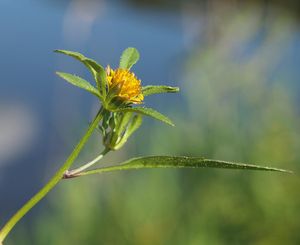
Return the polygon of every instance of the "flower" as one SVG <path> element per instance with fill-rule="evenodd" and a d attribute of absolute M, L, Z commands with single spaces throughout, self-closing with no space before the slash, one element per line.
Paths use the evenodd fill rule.
<path fill-rule="evenodd" d="M 111 69 L 110 66 L 107 66 L 106 71 L 107 79 L 109 90 L 109 92 L 111 92 L 115 94 L 121 101 L 127 102 L 135 104 L 139 104 L 143 102 L 144 97 L 142 93 L 141 81 L 136 77 L 134 73 L 126 69 L 119 68 L 115 70 Z"/>

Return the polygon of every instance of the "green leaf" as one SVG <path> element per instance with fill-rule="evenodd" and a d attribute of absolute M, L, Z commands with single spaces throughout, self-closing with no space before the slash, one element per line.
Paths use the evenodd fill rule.
<path fill-rule="evenodd" d="M 95 71 L 97 71 L 103 67 L 94 60 L 86 57 L 80 53 L 79 52 L 75 52 L 66 50 L 54 50 L 54 52 L 61 53 L 67 55 L 76 59 L 83 63 L 87 68 L 91 70 L 92 68 Z"/>
<path fill-rule="evenodd" d="M 107 94 L 106 87 L 107 83 L 106 70 L 101 66 L 99 69 L 99 70 L 96 75 L 96 80 L 98 89 L 101 94 L 105 99 L 106 96 L 106 92 Z"/>
<path fill-rule="evenodd" d="M 128 138 L 141 126 L 142 122 L 142 115 L 134 115 L 134 116 L 132 120 L 125 133 L 124 138 Z"/>
<path fill-rule="evenodd" d="M 94 87 L 88 82 L 82 78 L 78 76 L 73 75 L 68 73 L 58 72 L 56 72 L 56 74 L 68 82 L 76 86 L 86 90 L 99 98 L 100 98 L 100 95 L 97 89 Z"/>
<path fill-rule="evenodd" d="M 105 110 L 103 113 L 102 125 L 105 130 L 108 128 L 111 115 L 110 111 Z"/>
<path fill-rule="evenodd" d="M 126 49 L 125 49 L 122 54 L 120 60 L 120 62 L 119 67 L 123 69 L 128 69 L 128 70 L 138 61 L 140 56 L 138 50 L 134 48 L 130 47 Z"/>
<path fill-rule="evenodd" d="M 116 150 L 120 149 L 127 141 L 130 136 L 141 126 L 142 122 L 142 115 L 139 114 L 132 116 L 131 120 L 127 126 L 127 127 L 124 134 L 114 148 Z"/>
<path fill-rule="evenodd" d="M 119 140 L 121 139 L 128 124 L 131 119 L 132 115 L 132 112 L 118 112 L 117 115 L 118 113 L 117 117 L 119 117 L 119 121 L 116 123 L 114 129 L 113 127 L 112 136 L 110 141 L 110 145 L 116 149 L 117 149 L 116 147 L 118 143 Z"/>
<path fill-rule="evenodd" d="M 134 112 L 123 112 L 121 115 L 121 119 L 117 126 L 116 131 L 117 135 L 121 135 L 125 130 L 132 117 L 133 113 Z"/>
<path fill-rule="evenodd" d="M 250 164 L 239 163 L 226 161 L 207 159 L 200 157 L 194 157 L 172 156 L 150 156 L 148 157 L 144 157 L 134 158 L 127 161 L 119 165 L 97 169 L 88 171 L 80 174 L 81 175 L 85 175 L 94 174 L 119 170 L 141 169 L 148 168 L 215 168 L 230 169 L 253 170 L 274 171 L 288 173 L 292 173 L 291 171 L 282 169 L 264 166 L 261 166 Z"/>
<path fill-rule="evenodd" d="M 153 94 L 166 93 L 174 93 L 179 92 L 179 87 L 162 86 L 158 86 L 150 85 L 149 86 L 145 86 L 142 88 L 142 92 L 144 96 L 148 96 Z"/>
<path fill-rule="evenodd" d="M 151 108 L 139 107 L 129 107 L 125 108 L 122 108 L 115 110 L 119 112 L 124 111 L 124 112 L 129 111 L 138 113 L 144 115 L 149 116 L 153 118 L 163 122 L 172 126 L 175 126 L 171 120 L 166 116 Z"/>
<path fill-rule="evenodd" d="M 83 63 L 90 71 L 94 77 L 95 80 L 97 85 L 98 89 L 103 97 L 107 96 L 106 95 L 106 73 L 104 68 L 94 60 L 86 57 L 80 53 L 78 52 L 69 51 L 65 50 L 56 50 L 53 52 L 61 53 L 67 55 L 76 59 Z"/>

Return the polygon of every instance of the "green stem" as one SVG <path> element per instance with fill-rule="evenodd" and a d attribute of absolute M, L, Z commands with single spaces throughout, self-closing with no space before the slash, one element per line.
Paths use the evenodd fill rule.
<path fill-rule="evenodd" d="M 71 170 L 67 170 L 64 174 L 63 178 L 68 179 L 66 178 L 71 178 L 75 177 L 82 172 L 87 169 L 94 165 L 96 163 L 104 157 L 110 150 L 109 148 L 105 148 L 102 153 L 95 158 L 91 161 L 85 164 L 78 168 Z"/>
<path fill-rule="evenodd" d="M 10 232 L 19 220 L 29 211 L 42 199 L 46 196 L 47 193 L 57 185 L 62 178 L 65 172 L 70 168 L 91 135 L 99 123 L 102 118 L 104 109 L 101 108 L 90 125 L 85 134 L 81 139 L 72 152 L 65 162 L 61 167 L 54 175 L 47 184 L 13 215 L 3 227 L 0 231 L 0 244 L 2 244 L 5 239 Z"/>

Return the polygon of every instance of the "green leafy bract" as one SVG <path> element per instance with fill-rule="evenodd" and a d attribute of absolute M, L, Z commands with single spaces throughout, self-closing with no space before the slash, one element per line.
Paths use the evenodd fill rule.
<path fill-rule="evenodd" d="M 174 93 L 179 92 L 179 87 L 164 86 L 160 86 L 150 85 L 149 86 L 145 86 L 142 88 L 142 92 L 144 96 L 148 96 L 153 94 L 166 93 Z"/>
<path fill-rule="evenodd" d="M 128 107 L 124 108 L 122 108 L 115 110 L 119 112 L 122 112 L 120 111 L 129 112 L 136 112 L 136 113 L 152 117 L 153 118 L 163 122 L 169 125 L 174 126 L 175 126 L 173 122 L 166 116 L 155 110 L 151 108 L 139 107 Z"/>
<path fill-rule="evenodd" d="M 80 53 L 78 52 L 69 51 L 65 50 L 55 50 L 55 52 L 64 54 L 72 57 L 78 60 L 84 64 L 90 71 L 94 77 L 95 80 L 99 91 L 101 95 L 101 97 L 105 97 L 106 95 L 106 83 L 107 85 L 106 77 L 106 73 L 104 68 L 94 60 L 86 57 Z"/>
<path fill-rule="evenodd" d="M 124 134 L 122 136 L 120 140 L 116 146 L 115 149 L 120 149 L 126 142 L 131 135 L 141 126 L 142 122 L 142 115 L 137 114 L 132 116 L 132 112 L 130 120 L 126 126 L 126 129 L 124 126 L 123 130 Z M 129 113 L 128 111 L 127 113 Z"/>
<path fill-rule="evenodd" d="M 207 159 L 200 157 L 195 157 L 173 156 L 150 156 L 146 157 L 133 158 L 119 165 L 92 170 L 79 174 L 84 175 L 94 174 L 119 170 L 141 169 L 148 168 L 211 168 L 232 169 L 255 170 L 270 171 L 274 171 L 288 173 L 292 173 L 291 171 L 282 169 L 264 166 L 260 166 L 251 164 L 238 163 L 234 162 Z"/>
<path fill-rule="evenodd" d="M 56 74 L 68 82 L 91 93 L 99 98 L 100 98 L 100 96 L 99 91 L 88 82 L 82 78 L 78 76 L 67 73 L 60 72 L 56 72 Z"/>
<path fill-rule="evenodd" d="M 143 118 L 142 120 L 142 115 L 138 114 L 136 115 L 134 115 L 130 124 L 125 132 L 124 138 L 128 138 L 141 126 L 142 122 Z"/>
<path fill-rule="evenodd" d="M 128 70 L 138 61 L 140 56 L 138 50 L 134 48 L 130 47 L 126 49 L 125 49 L 122 54 L 120 60 L 120 62 L 119 67 L 123 69 L 128 69 Z"/>
<path fill-rule="evenodd" d="M 132 118 L 133 114 L 133 112 L 129 112 L 130 111 L 126 112 L 123 112 L 121 117 L 120 121 L 117 126 L 116 129 L 115 128 L 117 134 L 120 135 L 121 135 L 123 131 L 124 132 L 128 124 Z"/>

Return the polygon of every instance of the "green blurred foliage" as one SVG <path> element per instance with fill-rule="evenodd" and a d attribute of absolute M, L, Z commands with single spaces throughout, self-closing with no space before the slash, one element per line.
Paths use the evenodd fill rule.
<path fill-rule="evenodd" d="M 47 197 L 47 204 L 34 217 L 34 222 L 27 226 L 22 222 L 8 240 L 8 244 L 54 244 L 58 245 L 73 244 L 196 244 L 252 244 L 263 245 L 300 244 L 300 222 L 299 218 L 300 198 L 298 192 L 300 184 L 298 175 L 289 175 L 275 173 L 201 169 L 197 170 L 144 170 L 106 174 L 65 181 Z M 262 43 L 253 51 L 242 58 L 235 55 L 239 47 L 245 46 L 248 40 L 260 30 L 261 24 L 257 19 L 241 14 L 232 18 L 215 40 L 194 49 L 183 62 L 184 68 L 181 87 L 182 95 L 174 106 L 165 110 L 176 123 L 176 129 L 158 123 L 146 124 L 120 153 L 115 157 L 114 161 L 144 154 L 168 154 L 202 156 L 218 159 L 264 164 L 299 171 L 299 146 L 300 120 L 293 92 L 284 76 L 270 80 L 270 74 L 274 71 L 285 50 L 286 44 L 293 32 L 290 23 L 279 19 L 269 24 Z"/>

